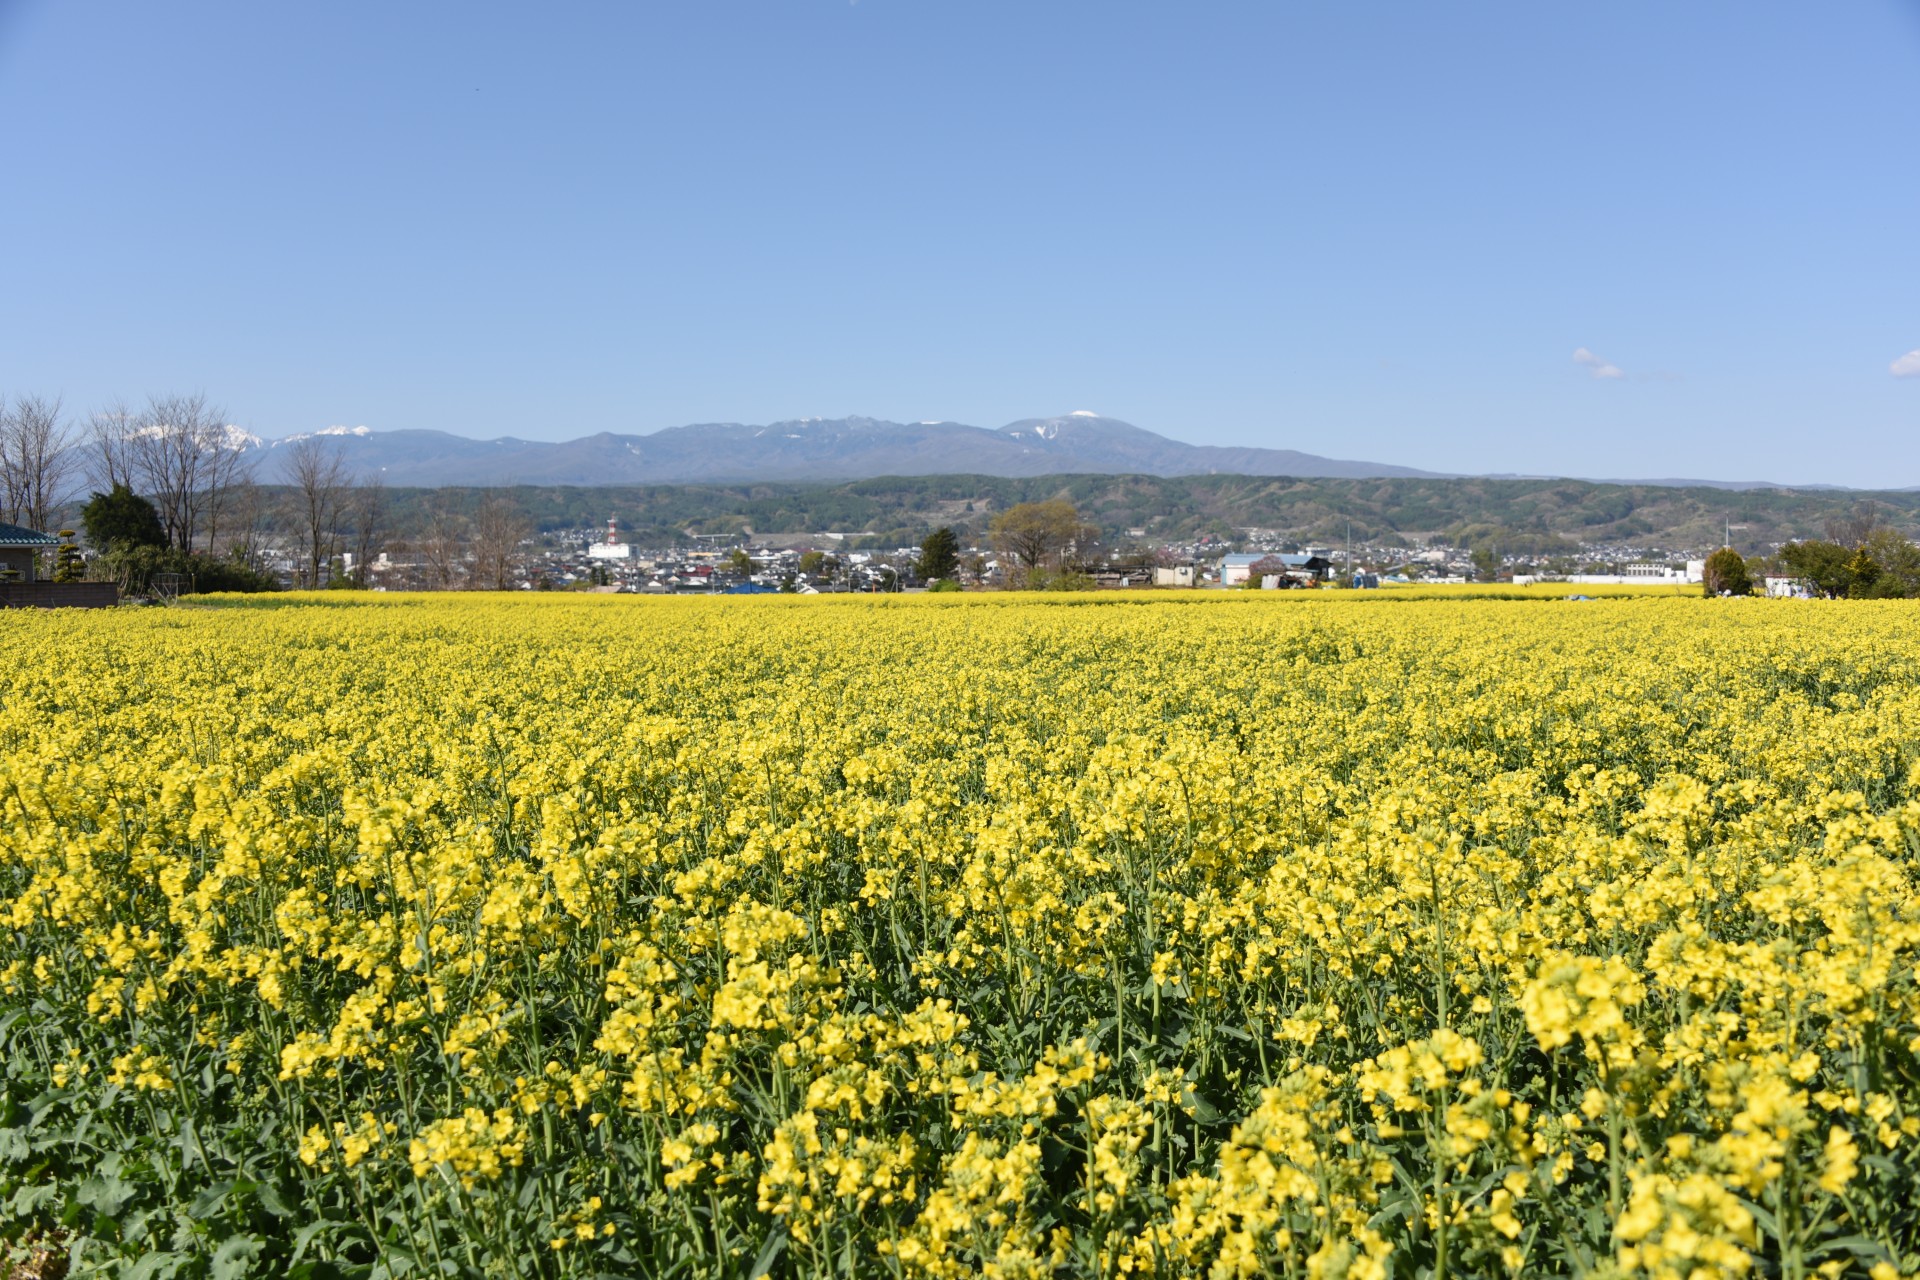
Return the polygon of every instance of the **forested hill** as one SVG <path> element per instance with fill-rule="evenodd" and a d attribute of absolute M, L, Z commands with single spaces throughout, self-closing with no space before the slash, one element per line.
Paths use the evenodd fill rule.
<path fill-rule="evenodd" d="M 810 484 L 596 486 L 519 486 L 512 492 L 541 531 L 602 526 L 612 515 L 625 535 L 647 546 L 670 543 L 686 532 L 872 532 L 891 545 L 914 541 L 937 524 L 983 532 L 993 512 L 1016 503 L 1064 496 L 1113 537 L 1141 528 L 1156 542 L 1210 534 L 1227 538 L 1252 527 L 1319 541 L 1354 538 L 1373 540 L 1446 534 L 1460 544 L 1497 541 L 1514 550 L 1549 550 L 1562 543 L 1638 543 L 1674 547 L 1718 545 L 1726 524 L 1742 526 L 1735 540 L 1741 547 L 1822 535 L 1830 522 L 1866 514 L 1911 536 L 1920 536 L 1920 492 L 1710 488 L 1547 480 L 1390 478 L 1384 479 L 1289 478 L 1212 475 L 1179 477 L 1066 475 L 1019 478 L 949 475 Z M 472 502 L 476 489 L 393 489 L 394 524 L 402 531 L 423 521 L 432 504 L 459 507 Z"/>

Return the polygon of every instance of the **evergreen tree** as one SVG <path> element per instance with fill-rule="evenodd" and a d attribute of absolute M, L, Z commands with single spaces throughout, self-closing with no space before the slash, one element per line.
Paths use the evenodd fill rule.
<path fill-rule="evenodd" d="M 146 498 L 134 493 L 123 483 L 114 485 L 109 493 L 94 493 L 82 510 L 82 520 L 89 544 L 99 551 L 111 549 L 166 546 L 168 540 L 155 505 Z"/>
<path fill-rule="evenodd" d="M 957 536 L 951 527 L 942 526 L 931 533 L 923 540 L 916 570 L 923 579 L 930 581 L 952 578 L 958 570 L 959 545 Z"/>
<path fill-rule="evenodd" d="M 55 566 L 52 580 L 57 583 L 81 582 L 85 575 L 85 561 L 80 550 L 73 540 L 76 533 L 70 529 L 61 529 L 58 535 L 62 540 L 55 553 Z"/>
<path fill-rule="evenodd" d="M 1703 576 L 1705 593 L 1709 596 L 1731 595 L 1744 596 L 1751 593 L 1753 585 L 1744 558 L 1732 548 L 1724 547 L 1710 554 L 1705 563 Z"/>
<path fill-rule="evenodd" d="M 1852 555 L 1847 547 L 1834 541 L 1807 540 L 1799 542 L 1790 542 L 1780 549 L 1779 558 L 1791 574 L 1802 579 L 1823 596 L 1835 598 L 1847 595 L 1853 583 L 1853 574 L 1847 565 Z"/>

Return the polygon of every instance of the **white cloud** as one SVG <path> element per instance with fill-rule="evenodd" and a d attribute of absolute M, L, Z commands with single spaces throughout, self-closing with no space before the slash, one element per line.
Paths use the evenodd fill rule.
<path fill-rule="evenodd" d="M 1920 377 L 1920 347 L 1901 356 L 1890 364 L 1890 371 L 1894 377 Z"/>
<path fill-rule="evenodd" d="M 1627 376 L 1622 369 L 1603 359 L 1585 347 L 1580 347 L 1574 352 L 1572 357 L 1575 362 L 1590 369 L 1592 377 L 1596 379 L 1623 379 Z"/>

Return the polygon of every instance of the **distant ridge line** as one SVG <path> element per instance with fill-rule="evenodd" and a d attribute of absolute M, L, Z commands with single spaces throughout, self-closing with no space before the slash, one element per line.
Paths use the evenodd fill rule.
<path fill-rule="evenodd" d="M 509 436 L 483 440 L 427 429 L 377 430 L 337 426 L 269 441 L 239 433 L 247 451 L 264 455 L 263 480 L 284 480 L 284 445 L 318 437 L 336 445 L 354 475 L 377 475 L 390 484 L 422 488 L 522 484 L 590 487 L 661 484 L 837 483 L 892 477 L 967 475 L 1025 478 L 1047 475 L 1141 475 L 1165 478 L 1215 474 L 1312 479 L 1460 479 L 1463 473 L 1429 471 L 1394 464 L 1332 457 L 1288 448 L 1193 445 L 1114 419 L 1079 410 L 1053 417 L 1023 419 L 994 430 L 939 419 L 902 423 L 864 417 L 792 419 L 768 424 L 708 423 L 671 427 L 645 434 L 602 432 L 565 441 L 534 441 Z M 1847 486 L 1693 479 L 1596 479 L 1568 476 L 1500 474 L 1472 478 L 1739 490 L 1848 490 Z"/>
<path fill-rule="evenodd" d="M 267 479 L 280 469 L 272 460 L 286 443 L 319 437 L 335 444 L 356 474 L 378 474 L 390 484 L 427 487 L 513 483 L 575 485 L 843 482 L 888 476 L 974 474 L 1013 478 L 1062 473 L 1173 476 L 1219 473 L 1332 478 L 1435 477 L 1437 473 L 1391 464 L 1333 458 L 1291 449 L 1191 445 L 1123 422 L 1079 411 L 1059 417 L 1024 419 L 996 430 L 943 421 L 900 423 L 863 417 L 794 419 L 762 425 L 710 423 L 666 428 L 646 435 L 604 432 L 555 443 L 506 437 L 477 440 L 433 430 L 378 431 L 336 427 L 258 444 L 268 458 Z"/>

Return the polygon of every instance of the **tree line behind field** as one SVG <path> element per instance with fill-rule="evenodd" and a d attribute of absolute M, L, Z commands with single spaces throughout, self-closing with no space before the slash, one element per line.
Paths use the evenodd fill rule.
<path fill-rule="evenodd" d="M 1872 599 L 1920 599 L 1920 546 L 1893 528 L 1876 523 L 1868 513 L 1859 513 L 1829 522 L 1824 537 L 1789 542 L 1769 556 L 1747 558 L 1730 548 L 1722 548 L 1706 558 L 1704 587 L 1708 595 L 1745 595 L 1761 589 L 1765 576 L 1791 578 L 1812 594 L 1827 598 Z"/>
<path fill-rule="evenodd" d="M 522 547 L 533 532 L 514 491 L 504 488 L 467 494 L 410 495 L 403 527 L 379 477 L 352 474 L 335 439 L 322 435 L 294 438 L 263 454 L 256 440 L 231 425 L 223 410 L 198 394 L 151 397 L 142 404 L 115 403 L 85 416 L 69 415 L 56 397 L 0 397 L 0 519 L 61 537 L 50 568 L 57 580 L 85 577 L 116 582 L 123 591 L 140 595 L 166 579 L 189 591 L 272 590 L 286 581 L 301 587 L 366 586 L 368 566 L 386 547 L 405 544 L 418 586 L 502 588 L 514 584 Z M 89 554 L 83 562 L 75 538 L 84 529 Z M 270 460 L 276 483 L 263 483 L 260 473 Z"/>

